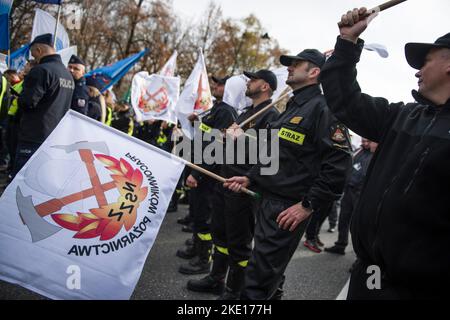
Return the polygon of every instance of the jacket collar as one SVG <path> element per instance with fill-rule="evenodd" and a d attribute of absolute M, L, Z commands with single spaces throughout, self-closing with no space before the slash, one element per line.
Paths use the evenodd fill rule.
<path fill-rule="evenodd" d="M 439 105 L 439 106 L 429 100 L 422 95 L 416 90 L 412 90 L 412 95 L 415 100 L 419 103 L 423 105 L 429 106 L 432 110 L 433 109 L 440 107 L 444 107 L 449 108 L 450 106 L 450 99 L 446 100 L 448 101 L 442 105 Z"/>
<path fill-rule="evenodd" d="M 290 100 L 293 101 L 298 105 L 301 105 L 308 101 L 314 97 L 321 94 L 322 93 L 320 88 L 318 84 L 314 84 L 295 90 L 294 93 L 294 97 Z"/>
<path fill-rule="evenodd" d="M 42 58 L 40 60 L 39 64 L 47 63 L 48 62 L 57 61 L 62 63 L 62 61 L 60 55 L 56 54 L 52 54 L 54 55 L 49 55 Z"/>

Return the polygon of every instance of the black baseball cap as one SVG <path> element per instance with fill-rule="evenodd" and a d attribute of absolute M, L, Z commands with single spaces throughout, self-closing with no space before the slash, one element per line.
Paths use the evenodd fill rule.
<path fill-rule="evenodd" d="M 35 44 L 44 44 L 53 47 L 53 35 L 49 33 L 45 34 L 43 34 L 35 37 L 33 41 L 31 42 L 30 47 L 34 45 Z"/>
<path fill-rule="evenodd" d="M 75 55 L 72 55 L 69 61 L 69 64 L 80 64 L 84 66 L 86 66 L 85 62 L 79 57 Z"/>
<path fill-rule="evenodd" d="M 261 79 L 267 82 L 272 90 L 276 92 L 277 86 L 277 78 L 275 74 L 271 71 L 269 70 L 263 69 L 256 72 L 255 73 L 251 72 L 244 71 L 244 75 L 249 78 L 252 79 Z"/>
<path fill-rule="evenodd" d="M 289 67 L 292 63 L 293 61 L 297 60 L 308 61 L 316 65 L 320 68 L 322 68 L 326 61 L 326 59 L 325 55 L 316 49 L 306 49 L 301 52 L 295 56 L 283 55 L 280 58 L 280 63 L 285 66 Z"/>
<path fill-rule="evenodd" d="M 230 78 L 231 78 L 230 76 L 226 76 L 223 78 L 212 76 L 212 80 L 216 83 L 218 84 L 225 85 L 226 81 Z"/>
<path fill-rule="evenodd" d="M 89 86 L 97 88 L 99 90 L 101 90 L 103 88 L 103 84 L 101 80 L 94 76 L 89 76 L 91 77 L 86 78 L 86 85 Z"/>
<path fill-rule="evenodd" d="M 426 56 L 432 48 L 450 48 L 450 33 L 447 34 L 437 39 L 433 44 L 427 43 L 407 43 L 405 46 L 405 53 L 408 64 L 415 69 L 421 69 L 424 64 Z"/>

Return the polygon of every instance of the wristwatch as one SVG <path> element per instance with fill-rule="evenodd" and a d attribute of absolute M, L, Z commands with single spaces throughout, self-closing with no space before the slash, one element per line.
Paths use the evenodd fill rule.
<path fill-rule="evenodd" d="M 302 205 L 302 207 L 311 211 L 313 211 L 312 205 L 309 199 L 305 197 L 300 204 Z"/>

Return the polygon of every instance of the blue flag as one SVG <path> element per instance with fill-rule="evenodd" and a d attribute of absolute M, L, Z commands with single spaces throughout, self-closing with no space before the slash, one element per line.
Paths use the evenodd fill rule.
<path fill-rule="evenodd" d="M 15 69 L 13 70 L 21 71 L 25 66 L 27 62 L 27 60 L 29 56 L 29 52 L 30 48 L 28 43 L 12 53 L 11 54 L 11 60 L 10 69 Z M 8 59 L 9 61 L 9 56 Z"/>
<path fill-rule="evenodd" d="M 85 75 L 86 79 L 90 77 L 94 78 L 102 84 L 102 87 L 100 91 L 102 93 L 119 81 L 144 55 L 148 53 L 148 49 L 141 51 L 141 52 L 127 58 L 119 61 L 111 65 L 108 65 L 94 70 Z"/>
<path fill-rule="evenodd" d="M 64 1 L 62 0 L 33 0 L 33 1 L 41 3 L 54 4 L 62 5 L 60 4 Z"/>
<path fill-rule="evenodd" d="M 10 42 L 9 37 L 10 39 L 9 30 L 9 16 L 12 5 L 12 0 L 0 0 L 0 50 L 9 50 L 10 46 Z"/>

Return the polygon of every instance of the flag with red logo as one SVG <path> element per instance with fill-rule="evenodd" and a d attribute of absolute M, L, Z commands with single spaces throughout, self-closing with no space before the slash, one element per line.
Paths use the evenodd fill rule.
<path fill-rule="evenodd" d="M 175 124 L 177 124 L 177 118 L 175 108 L 179 97 L 180 79 L 176 77 L 157 75 L 149 75 L 148 72 L 139 72 L 133 77 L 131 93 L 131 103 L 135 112 L 137 121 L 141 121 L 153 119 L 162 120 Z"/>
<path fill-rule="evenodd" d="M 155 241 L 172 195 L 184 167 L 183 163 L 161 150 L 70 110 L 54 131 L 25 165 L 5 191 L 0 200 L 0 279 L 17 284 L 53 299 L 129 299 L 138 281 L 147 256 Z"/>

